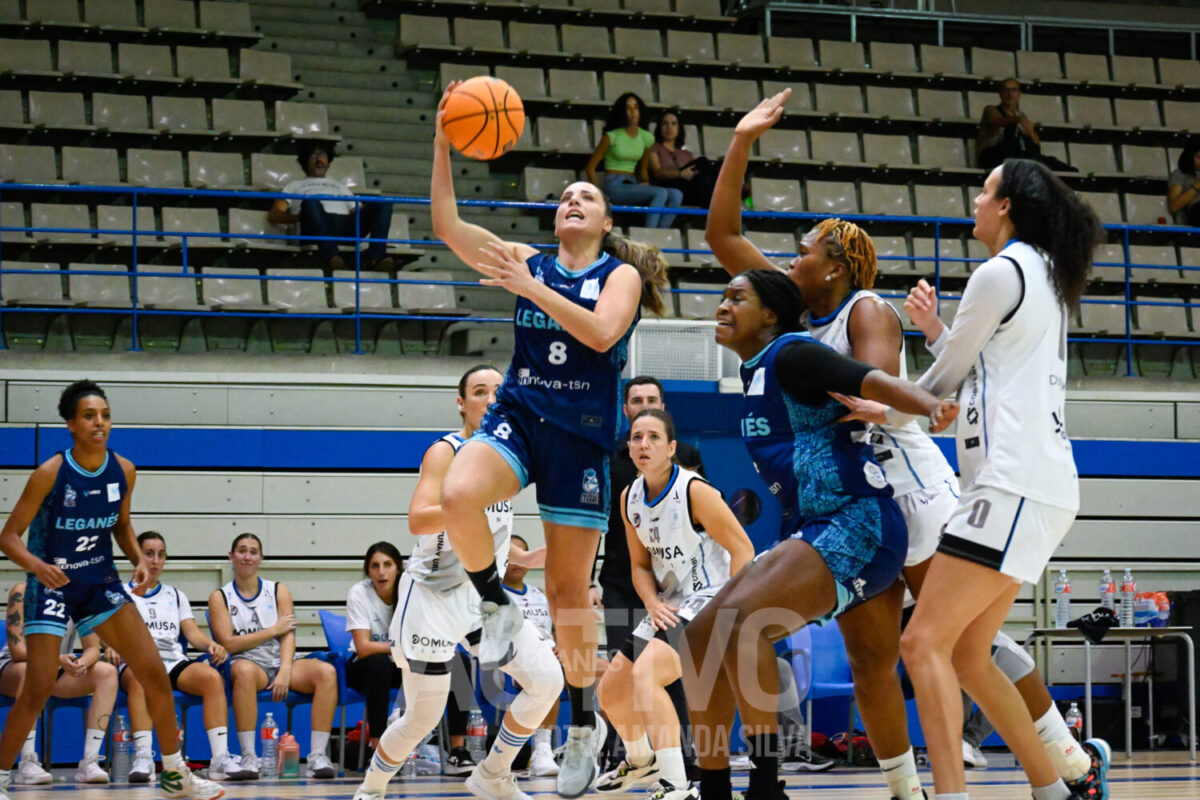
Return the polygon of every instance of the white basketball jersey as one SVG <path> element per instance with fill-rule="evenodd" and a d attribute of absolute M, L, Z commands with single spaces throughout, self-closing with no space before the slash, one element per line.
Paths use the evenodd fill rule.
<path fill-rule="evenodd" d="M 239 635 L 256 632 L 274 626 L 278 620 L 278 609 L 276 593 L 277 585 L 275 581 L 259 578 L 259 591 L 252 597 L 246 598 L 241 595 L 232 581 L 222 587 L 230 615 L 234 634 Z M 239 653 L 236 657 L 248 659 L 267 670 L 279 668 L 281 662 L 280 643 L 278 638 L 272 638 L 251 649 Z"/>
<path fill-rule="evenodd" d="M 1067 310 L 1056 295 L 1045 257 L 1036 248 L 1021 242 L 1012 242 L 994 258 L 1010 257 L 1020 267 L 1024 290 L 1020 303 L 984 346 L 959 390 L 960 411 L 957 424 L 957 452 L 964 491 L 973 484 L 990 486 L 1060 508 L 1077 511 L 1079 504 L 1078 478 L 1064 417 L 1067 362 Z"/>
<path fill-rule="evenodd" d="M 432 589 L 442 592 L 451 590 L 468 581 L 468 575 L 451 547 L 449 539 L 445 532 L 439 533 L 419 536 L 407 563 L 406 572 Z M 489 526 L 493 535 L 496 567 L 499 574 L 503 575 L 506 569 L 513 521 L 513 508 L 511 500 L 504 500 L 486 509 Z M 439 440 L 449 443 L 457 452 L 465 442 L 456 434 L 447 434 Z"/>
<path fill-rule="evenodd" d="M 189 601 L 185 594 L 172 586 L 160 582 L 156 588 L 141 596 L 132 593 L 133 584 L 131 580 L 127 587 L 154 641 L 160 656 L 168 668 L 185 659 L 185 649 L 180 640 L 181 622 L 186 619 L 195 619 Z"/>
<path fill-rule="evenodd" d="M 626 517 L 636 530 L 639 539 L 651 556 L 652 569 L 663 600 L 677 604 L 694 593 L 722 585 L 730 578 L 730 557 L 727 551 L 713 540 L 703 529 L 697 529 L 692 520 L 688 492 L 692 480 L 704 482 L 703 478 L 696 473 L 676 465 L 667 485 L 656 498 L 646 498 L 644 477 L 640 476 L 629 486 L 625 509 Z"/>
<path fill-rule="evenodd" d="M 919 426 L 916 420 L 897 427 L 872 425 L 859 436 L 873 444 L 875 458 L 883 468 L 895 496 L 901 496 L 922 488 L 932 486 L 953 476 L 954 472 L 940 449 Z M 880 302 L 885 302 L 875 293 L 868 290 L 857 290 L 849 296 L 833 314 L 825 318 L 812 319 L 806 311 L 803 320 L 812 337 L 841 354 L 853 357 L 853 350 L 848 331 L 849 317 L 855 305 L 865 298 L 874 298 Z M 907 380 L 905 345 L 902 336 L 899 360 L 899 378 Z M 885 303 L 893 313 L 897 313 L 891 305 Z"/>
<path fill-rule="evenodd" d="M 548 603 L 548 599 L 543 591 L 537 587 L 526 583 L 523 592 L 518 592 L 504 584 L 512 599 L 521 609 L 526 619 L 530 621 L 542 636 L 548 640 L 552 640 L 553 623 Z"/>

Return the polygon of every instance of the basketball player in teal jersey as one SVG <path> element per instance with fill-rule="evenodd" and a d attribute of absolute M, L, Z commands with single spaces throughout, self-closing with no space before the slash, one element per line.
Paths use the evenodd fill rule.
<path fill-rule="evenodd" d="M 433 231 L 459 258 L 486 276 L 482 284 L 504 288 L 516 295 L 514 357 L 497 399 L 474 437 L 462 447 L 446 474 L 442 500 L 450 542 L 480 595 L 483 624 L 479 655 L 482 665 L 493 669 L 513 657 L 509 647 L 524 618 L 502 587 L 484 510 L 535 483 L 547 546 L 546 591 L 553 614 L 572 707 L 572 723 L 557 784 L 558 794 L 572 799 L 588 791 L 598 772 L 595 756 L 604 739 L 595 715 L 594 666 L 598 636 L 587 596 L 592 559 L 578 554 L 595 552 L 609 513 L 608 464 L 620 421 L 620 375 L 640 306 L 661 313 L 666 264 L 658 251 L 615 236 L 608 202 L 598 186 L 576 181 L 563 190 L 555 216 L 558 253 L 544 255 L 527 244 L 502 241 L 492 233 L 459 217 L 455 199 L 448 140 L 442 127 L 443 97 L 436 127 L 431 188 Z"/>
<path fill-rule="evenodd" d="M 136 476 L 135 466 L 106 447 L 111 429 L 110 409 L 102 388 L 87 380 L 71 384 L 61 395 L 58 410 L 73 438 L 72 447 L 54 455 L 35 470 L 0 534 L 0 548 L 9 559 L 27 572 L 25 626 L 28 667 L 26 678 L 6 722 L 0 744 L 0 800 L 7 800 L 10 768 L 56 681 L 60 645 L 69 617 L 81 636 L 96 632 L 105 643 L 122 653 L 145 692 L 164 755 L 159 787 L 166 797 L 211 800 L 225 795 L 221 785 L 193 776 L 181 757 L 176 731 L 175 707 L 169 678 L 150 633 L 121 583 L 113 559 L 113 537 L 134 567 L 134 591 L 143 591 L 149 579 L 130 520 L 130 500 Z M 27 528 L 30 533 L 28 546 L 20 539 Z"/>

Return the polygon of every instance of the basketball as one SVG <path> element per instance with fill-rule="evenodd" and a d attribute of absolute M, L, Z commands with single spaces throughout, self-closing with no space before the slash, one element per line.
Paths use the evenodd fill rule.
<path fill-rule="evenodd" d="M 467 80 L 453 90 L 446 102 L 443 119 L 443 127 L 450 142 L 457 150 L 467 157 L 480 160 L 490 160 L 499 157 L 513 147 L 520 137 L 524 127 L 525 117 L 522 101 L 516 91 L 505 81 L 487 76 L 479 76 Z"/>

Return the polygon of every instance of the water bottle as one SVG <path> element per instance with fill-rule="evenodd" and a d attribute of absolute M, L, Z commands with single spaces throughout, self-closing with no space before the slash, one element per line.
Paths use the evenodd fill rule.
<path fill-rule="evenodd" d="M 112 763 L 113 780 L 119 782 L 127 782 L 131 768 L 134 745 L 131 731 L 125 716 L 122 712 L 118 716 L 113 734 Z"/>
<path fill-rule="evenodd" d="M 412 778 L 418 775 L 417 763 L 419 759 L 419 748 L 415 748 L 409 754 L 401 768 L 400 773 L 403 778 Z"/>
<path fill-rule="evenodd" d="M 1066 628 L 1071 616 L 1070 603 L 1071 586 L 1065 569 L 1060 571 L 1059 576 L 1054 585 L 1055 605 L 1055 622 L 1056 628 L 1062 629 Z"/>
<path fill-rule="evenodd" d="M 1083 724 L 1082 715 L 1076 703 L 1072 701 L 1064 720 L 1073 737 L 1078 741 L 1082 740 L 1082 732 Z"/>
<path fill-rule="evenodd" d="M 262 777 L 278 777 L 278 727 L 271 712 L 268 712 L 263 722 L 261 730 L 262 751 L 261 772 Z"/>
<path fill-rule="evenodd" d="M 1120 627 L 1125 628 L 1133 627 L 1133 620 L 1136 591 L 1136 583 L 1130 569 L 1126 568 L 1122 577 L 1121 592 L 1121 605 L 1119 619 Z"/>
<path fill-rule="evenodd" d="M 481 763 L 487 755 L 487 725 L 482 713 L 479 709 L 472 709 L 468 716 L 466 732 L 466 747 L 473 761 L 477 764 Z"/>
<path fill-rule="evenodd" d="M 279 765 L 278 773 L 280 777 L 299 777 L 299 747 L 293 735 L 285 732 L 280 738 L 278 747 Z"/>
<path fill-rule="evenodd" d="M 1116 586 L 1109 569 L 1105 569 L 1099 581 L 1098 587 L 1101 607 L 1116 611 L 1115 604 Z"/>

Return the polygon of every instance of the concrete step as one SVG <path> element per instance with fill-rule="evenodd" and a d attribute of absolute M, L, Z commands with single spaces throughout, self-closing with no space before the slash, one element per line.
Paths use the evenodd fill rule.
<path fill-rule="evenodd" d="M 362 42 L 355 40 L 342 40 L 303 38 L 270 35 L 264 37 L 261 47 L 293 55 L 300 54 L 342 56 L 365 58 L 390 56 L 393 51 L 391 43 Z"/>
<path fill-rule="evenodd" d="M 264 19 L 260 21 L 254 20 L 255 30 L 272 37 L 301 38 L 307 37 L 333 41 L 343 41 L 347 40 L 373 44 L 376 38 L 374 29 L 365 25 L 339 24 L 332 20 L 324 22 L 292 21 Z"/>
<path fill-rule="evenodd" d="M 268 2 L 264 0 L 250 0 L 252 16 L 260 9 L 277 8 L 294 8 L 325 9 L 357 12 L 359 7 L 357 0 L 295 0 L 286 3 Z"/>
<path fill-rule="evenodd" d="M 405 62 L 385 55 L 368 58 L 329 56 L 319 56 L 304 54 L 296 54 L 292 56 L 292 67 L 298 70 L 302 68 L 346 72 L 388 73 L 394 75 L 406 75 L 410 72 Z"/>
<path fill-rule="evenodd" d="M 326 107 L 331 118 L 340 120 L 379 124 L 394 123 L 431 126 L 434 118 L 434 108 L 425 109 L 346 103 L 325 103 Z"/>
<path fill-rule="evenodd" d="M 314 102 L 325 103 L 345 103 L 419 109 L 435 109 L 437 99 L 429 93 L 387 89 L 371 89 L 312 86 L 305 92 L 306 96 Z"/>
<path fill-rule="evenodd" d="M 432 143 L 434 130 L 433 121 L 412 123 L 404 122 L 373 122 L 361 120 L 347 121 L 345 128 L 340 133 L 344 136 L 365 140 L 418 141 Z M 434 112 L 431 108 L 427 113 L 432 117 Z"/>
<path fill-rule="evenodd" d="M 352 24 L 367 27 L 367 17 L 356 9 L 344 9 L 332 8 L 328 6 L 317 8 L 298 5 L 258 4 L 252 10 L 252 19 L 255 24 L 265 21 L 301 22 L 315 25 L 326 26 L 348 21 Z M 313 34 L 320 34 L 324 28 L 316 28 Z"/>
<path fill-rule="evenodd" d="M 416 91 L 420 89 L 418 82 L 413 76 L 403 74 L 393 75 L 386 72 L 349 71 L 322 69 L 311 67 L 300 68 L 293 66 L 293 73 L 296 77 L 296 81 L 307 86 L 317 86 L 374 89 L 392 89 Z"/>

